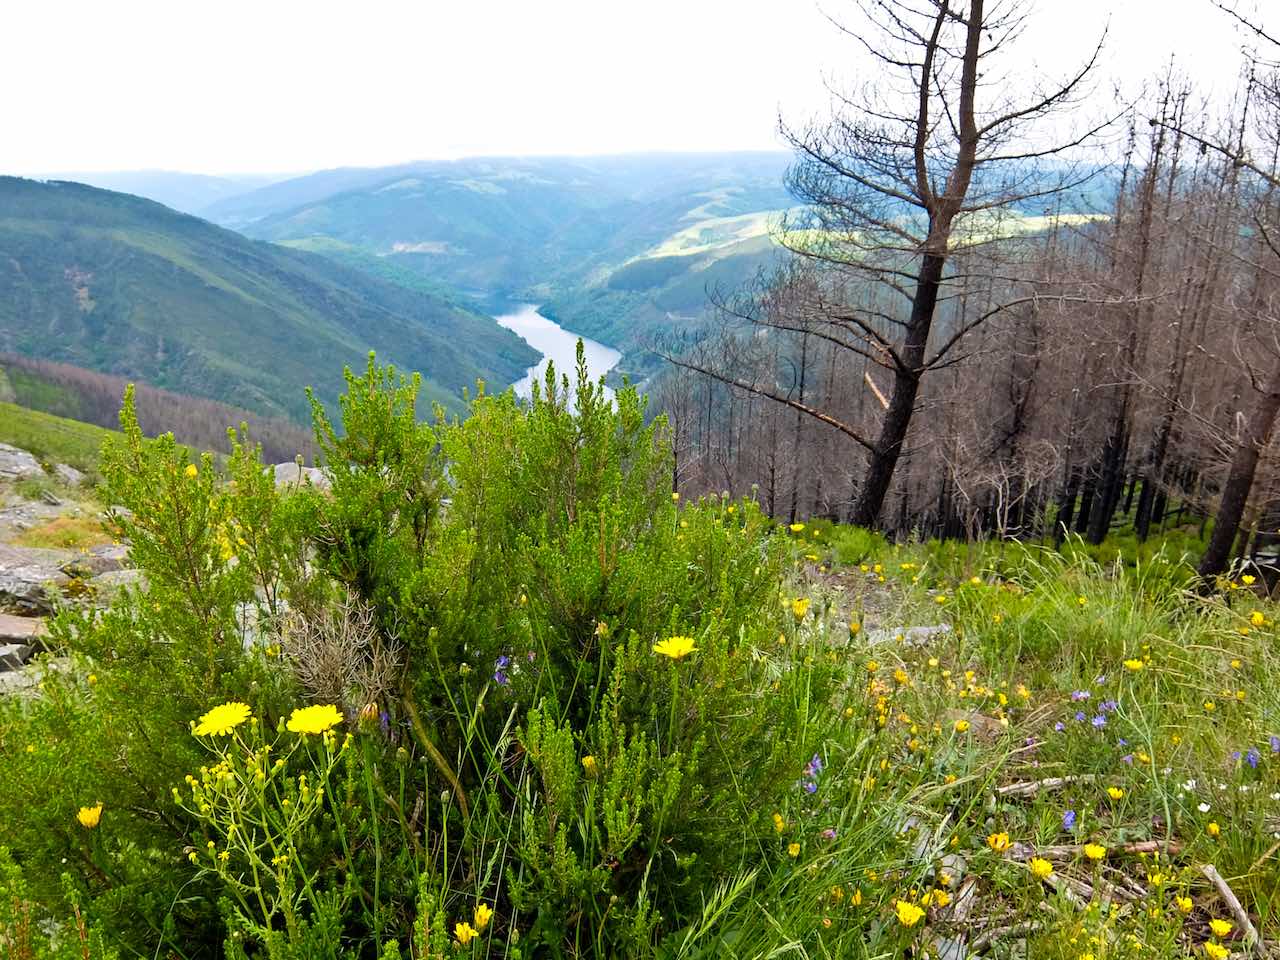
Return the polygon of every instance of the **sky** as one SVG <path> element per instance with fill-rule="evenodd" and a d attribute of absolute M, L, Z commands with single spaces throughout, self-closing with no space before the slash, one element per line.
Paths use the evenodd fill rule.
<path fill-rule="evenodd" d="M 299 172 L 345 165 L 374 166 L 421 159 L 475 155 L 596 154 L 648 150 L 780 149 L 777 116 L 802 120 L 826 110 L 825 78 L 842 87 L 874 78 L 854 41 L 834 28 L 826 16 L 857 23 L 852 0 L 460 0 L 113 0 L 19 0 L 7 6 L 0 38 L 0 89 L 6 90 L 0 173 L 169 169 L 211 174 Z M 1244 35 L 1208 0 L 1039 0 L 1013 64 L 1019 70 L 1064 73 L 1090 51 L 1105 27 L 1110 26 L 1099 80 L 1135 91 L 1171 58 L 1204 89 L 1228 96 L 1238 74 Z M 1244 11 L 1268 0 L 1238 0 Z"/>

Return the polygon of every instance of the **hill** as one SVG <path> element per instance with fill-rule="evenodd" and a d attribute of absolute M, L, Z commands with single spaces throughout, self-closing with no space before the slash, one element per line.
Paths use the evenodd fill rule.
<path fill-rule="evenodd" d="M 216 176 L 165 170 L 135 170 L 131 171 L 94 171 L 60 172 L 41 175 L 35 179 L 72 181 L 103 189 L 131 194 L 155 201 L 181 212 L 199 215 L 207 206 L 257 189 L 286 178 L 286 175 L 246 175 Z"/>
<path fill-rule="evenodd" d="M 180 393 L 227 402 L 259 413 L 305 420 L 308 414 L 304 388 L 311 384 L 324 401 L 333 402 L 342 386 L 341 364 L 361 365 L 370 349 L 402 368 L 423 372 L 427 399 L 452 403 L 477 378 L 502 385 L 518 378 L 538 357 L 525 343 L 490 320 L 441 297 L 393 283 L 308 252 L 255 241 L 148 200 L 72 183 L 34 181 L 0 177 L 0 349 L 136 379 Z"/>
<path fill-rule="evenodd" d="M 546 303 L 568 328 L 625 348 L 634 347 L 644 330 L 702 311 L 709 282 L 734 286 L 746 281 L 775 254 L 767 235 L 770 225 L 792 202 L 782 183 L 789 155 L 768 153 L 642 154 L 605 157 L 486 158 L 327 171 L 270 185 L 211 206 L 208 216 L 255 237 L 313 250 L 401 283 L 415 275 L 484 296 L 518 297 Z"/>

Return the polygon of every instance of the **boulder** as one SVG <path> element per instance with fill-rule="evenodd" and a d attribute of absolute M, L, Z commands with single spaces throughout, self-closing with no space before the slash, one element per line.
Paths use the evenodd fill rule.
<path fill-rule="evenodd" d="M 0 613 L 0 644 L 17 643 L 31 645 L 36 638 L 43 637 L 46 633 L 45 625 L 43 619 L 28 617 L 21 617 Z"/>
<path fill-rule="evenodd" d="M 0 645 L 0 671 L 7 671 L 19 669 L 29 661 L 34 652 L 32 647 L 24 644 L 9 643 Z"/>
<path fill-rule="evenodd" d="M 103 573 L 88 580 L 88 586 L 99 602 L 108 603 L 126 589 L 133 588 L 143 591 L 147 590 L 147 581 L 142 571 L 135 569 L 120 569 Z"/>
<path fill-rule="evenodd" d="M 273 469 L 275 485 L 279 488 L 297 489 L 305 485 L 313 486 L 317 489 L 327 491 L 332 485 L 321 469 L 313 467 L 306 467 L 294 462 L 286 462 L 275 465 Z"/>
<path fill-rule="evenodd" d="M 53 469 L 54 475 L 66 485 L 75 487 L 83 485 L 86 479 L 86 475 L 72 466 L 63 463 L 55 464 Z"/>
<path fill-rule="evenodd" d="M 62 571 L 72 577 L 89 578 L 124 569 L 127 564 L 128 548 L 120 544 L 109 544 L 95 547 L 69 561 L 61 567 Z"/>
<path fill-rule="evenodd" d="M 14 481 L 44 475 L 42 467 L 33 455 L 26 451 L 8 444 L 0 443 L 0 480 Z"/>
<path fill-rule="evenodd" d="M 60 568 L 75 555 L 68 551 L 18 547 L 0 544 L 0 609 L 9 609 L 25 615 L 39 615 L 51 613 L 61 587 L 69 583 L 71 578 Z"/>

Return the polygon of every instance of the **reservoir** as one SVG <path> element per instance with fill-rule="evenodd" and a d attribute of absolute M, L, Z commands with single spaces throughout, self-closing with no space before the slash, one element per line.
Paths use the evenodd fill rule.
<path fill-rule="evenodd" d="M 512 385 L 517 396 L 526 399 L 530 397 L 534 380 L 542 381 L 549 361 L 554 364 L 557 375 L 568 374 L 571 384 L 575 381 L 576 347 L 579 339 L 583 341 L 585 358 L 589 375 L 594 380 L 604 375 L 621 361 L 621 353 L 613 348 L 566 330 L 558 324 L 538 313 L 536 304 L 515 304 L 508 311 L 494 317 L 499 325 L 515 333 L 543 355 L 540 361 L 528 369 L 525 376 Z M 606 396 L 612 399 L 613 392 L 606 387 Z"/>

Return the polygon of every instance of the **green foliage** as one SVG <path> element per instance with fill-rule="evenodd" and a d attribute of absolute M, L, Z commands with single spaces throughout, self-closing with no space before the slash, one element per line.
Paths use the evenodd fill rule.
<path fill-rule="evenodd" d="M 47 917 L 41 916 L 38 905 L 33 903 L 21 870 L 14 861 L 8 848 L 0 845 L 0 946 L 7 960 L 116 960 L 118 954 L 104 945 L 100 932 L 89 927 L 82 916 L 74 884 L 68 875 L 63 877 L 73 915 L 60 923 L 56 932 L 50 934 Z"/>
<path fill-rule="evenodd" d="M 0 441 L 28 451 L 42 461 L 50 464 L 62 462 L 86 472 L 96 472 L 99 448 L 111 432 L 95 426 L 43 413 L 8 403 L 0 403 Z"/>

